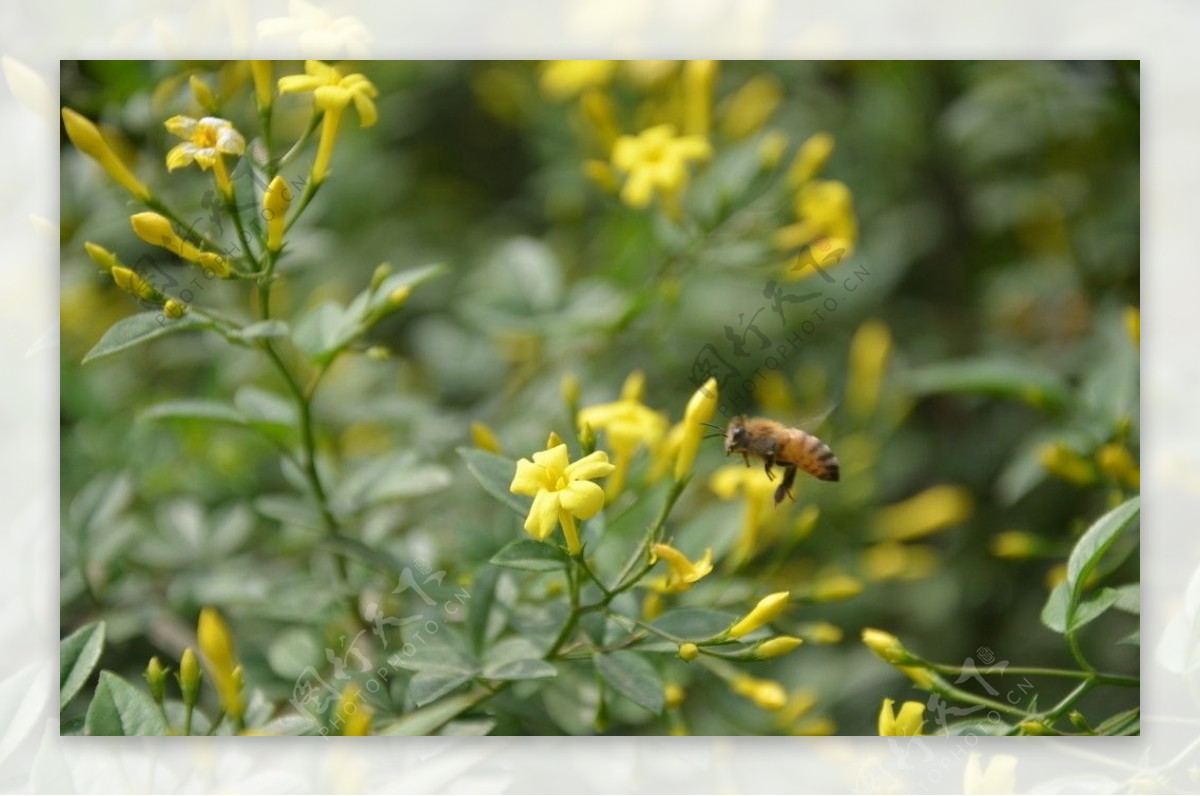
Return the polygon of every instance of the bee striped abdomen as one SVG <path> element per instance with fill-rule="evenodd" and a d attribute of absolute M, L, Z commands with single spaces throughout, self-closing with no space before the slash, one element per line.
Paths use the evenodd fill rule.
<path fill-rule="evenodd" d="M 820 480 L 831 481 L 838 481 L 840 476 L 840 468 L 838 460 L 830 447 L 816 436 L 797 430 L 795 444 L 789 447 L 795 452 L 791 462 L 801 469 Z"/>

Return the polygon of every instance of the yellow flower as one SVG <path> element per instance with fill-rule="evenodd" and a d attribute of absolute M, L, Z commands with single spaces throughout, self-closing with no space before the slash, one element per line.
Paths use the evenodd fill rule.
<path fill-rule="evenodd" d="M 774 113 L 782 98 L 782 87 L 778 79 L 772 75 L 762 74 L 752 78 L 739 88 L 725 106 L 721 126 L 722 131 L 725 136 L 732 139 L 740 139 L 755 133 L 763 127 Z"/>
<path fill-rule="evenodd" d="M 678 200 L 689 179 L 687 166 L 689 162 L 707 160 L 713 153 L 706 139 L 697 135 L 677 136 L 673 125 L 663 124 L 645 130 L 636 136 L 623 135 L 614 143 L 612 154 L 612 164 L 627 175 L 621 194 L 621 200 L 633 208 L 643 208 L 649 205 L 656 194 L 662 199 L 664 207 L 670 215 L 678 216 Z"/>
<path fill-rule="evenodd" d="M 615 471 L 605 487 L 605 494 L 610 501 L 619 495 L 623 487 L 628 468 L 639 447 L 645 445 L 651 448 L 657 445 L 665 431 L 666 423 L 665 417 L 642 404 L 641 400 L 644 390 L 644 375 L 639 371 L 635 371 L 626 379 L 619 401 L 583 408 L 578 414 L 577 421 L 580 428 L 588 427 L 594 430 L 602 430 L 606 433 L 607 445 L 612 451 Z"/>
<path fill-rule="evenodd" d="M 928 576 L 934 572 L 938 565 L 938 552 L 929 545 L 909 545 L 885 540 L 868 548 L 863 553 L 863 569 L 869 580 L 876 581 L 895 579 L 908 580 L 917 580 Z"/>
<path fill-rule="evenodd" d="M 720 63 L 713 60 L 694 60 L 684 63 L 681 77 L 684 108 L 684 130 L 687 134 L 697 136 L 707 136 L 709 131 L 714 88 Z"/>
<path fill-rule="evenodd" d="M 678 647 L 678 657 L 685 662 L 690 662 L 696 658 L 700 652 L 699 648 L 695 643 L 689 642 L 685 642 Z"/>
<path fill-rule="evenodd" d="M 794 207 L 798 222 L 775 232 L 775 246 L 783 251 L 811 246 L 810 255 L 824 267 L 832 267 L 848 257 L 854 249 L 858 234 L 858 223 L 853 207 L 853 198 L 849 188 L 842 182 L 814 180 L 802 184 L 795 194 Z M 806 268 L 788 270 L 788 277 L 795 280 L 810 278 L 817 274 L 816 268 Z M 840 251 L 839 259 L 831 259 Z"/>
<path fill-rule="evenodd" d="M 534 454 L 532 462 L 524 458 L 518 461 L 516 472 L 510 488 L 513 493 L 534 497 L 533 504 L 524 525 L 525 530 L 536 539 L 543 542 L 558 525 L 562 526 L 568 549 L 572 555 L 577 555 L 582 549 L 574 519 L 590 519 L 603 508 L 605 501 L 604 490 L 591 480 L 608 476 L 615 469 L 603 451 L 598 451 L 570 464 L 566 444 L 560 444 Z"/>
<path fill-rule="evenodd" d="M 324 112 L 317 154 L 314 160 L 310 176 L 313 183 L 320 184 L 326 176 L 338 130 L 342 111 L 353 101 L 362 128 L 374 125 L 378 117 L 374 100 L 378 95 L 377 89 L 364 75 L 357 73 L 345 75 L 337 68 L 315 60 L 308 60 L 305 65 L 305 75 L 285 76 L 278 81 L 279 93 L 313 92 L 315 105 Z"/>
<path fill-rule="evenodd" d="M 354 683 L 349 683 L 344 689 L 340 697 L 335 710 L 335 728 L 339 729 L 341 736 L 367 736 L 372 714 L 371 709 L 362 703 L 360 687 Z"/>
<path fill-rule="evenodd" d="M 912 497 L 879 510 L 874 519 L 873 532 L 877 539 L 909 540 L 927 535 L 961 523 L 972 514 L 973 504 L 969 491 L 963 488 L 947 485 L 939 485 L 927 489 Z"/>
<path fill-rule="evenodd" d="M 740 675 L 731 682 L 732 691 L 749 699 L 762 709 L 769 711 L 777 711 L 783 709 L 788 703 L 788 696 L 785 688 L 778 682 L 771 680 L 757 678 L 747 675 Z"/>
<path fill-rule="evenodd" d="M 822 132 L 814 135 L 803 142 L 799 148 L 787 175 L 788 182 L 791 187 L 796 188 L 813 179 L 824 165 L 834 150 L 835 143 L 833 138 L 830 134 Z"/>
<path fill-rule="evenodd" d="M 877 320 L 868 320 L 859 327 L 851 342 L 849 356 L 849 374 L 847 388 L 847 408 L 859 418 L 864 419 L 870 416 L 878 405 L 888 361 L 892 347 L 892 337 L 886 324 Z"/>
<path fill-rule="evenodd" d="M 193 262 L 223 278 L 229 276 L 230 270 L 228 263 L 219 255 L 209 252 L 203 252 L 177 235 L 168 219 L 156 213 L 150 212 L 143 212 L 131 216 L 131 224 L 136 234 L 145 242 L 167 249 L 183 259 Z"/>
<path fill-rule="evenodd" d="M 732 500 L 740 494 L 745 496 L 745 508 L 741 532 L 730 559 L 736 565 L 748 560 L 758 549 L 760 532 L 775 516 L 774 494 L 777 484 L 768 479 L 761 467 L 747 467 L 740 463 L 719 468 L 711 477 L 709 483 L 710 489 L 722 500 Z"/>
<path fill-rule="evenodd" d="M 861 593 L 863 589 L 863 583 L 858 579 L 842 573 L 833 572 L 819 578 L 813 586 L 811 593 L 812 599 L 818 602 L 834 602 L 849 599 Z"/>
<path fill-rule="evenodd" d="M 898 714 L 894 710 L 894 699 L 884 698 L 879 716 L 878 725 L 878 735 L 883 736 L 919 736 L 924 723 L 924 711 L 925 707 L 921 702 L 908 701 L 903 704 Z"/>
<path fill-rule="evenodd" d="M 786 610 L 790 596 L 790 592 L 784 591 L 771 594 L 761 599 L 749 613 L 730 627 L 726 632 L 727 637 L 740 638 L 775 620 Z"/>
<path fill-rule="evenodd" d="M 651 548 L 652 561 L 663 560 L 667 562 L 668 574 L 654 582 L 653 588 L 664 593 L 676 593 L 686 591 L 696 582 L 712 571 L 713 552 L 711 548 L 706 549 L 704 556 L 693 564 L 682 552 L 666 544 L 656 543 Z"/>
<path fill-rule="evenodd" d="M 250 67 L 255 89 L 256 103 L 260 109 L 268 107 L 271 103 L 273 93 L 272 76 L 272 62 L 268 60 L 250 60 Z"/>
<path fill-rule="evenodd" d="M 664 686 L 664 706 L 669 709 L 677 708 L 684 702 L 686 695 L 685 691 L 679 684 L 669 683 Z"/>
<path fill-rule="evenodd" d="M 165 684 L 166 672 L 157 656 L 152 656 L 148 664 L 144 674 L 149 690 L 154 701 L 161 705 L 165 694 Z"/>
<path fill-rule="evenodd" d="M 175 299 L 168 299 L 164 305 L 164 311 L 167 316 L 176 319 L 182 318 L 187 311 L 187 305 Z"/>
<path fill-rule="evenodd" d="M 606 86 L 611 80 L 619 64 L 615 61 L 607 60 L 558 60 L 547 62 L 542 69 L 540 80 L 540 88 L 543 94 L 552 100 L 565 100 L 576 96 L 588 89 Z"/>
<path fill-rule="evenodd" d="M 765 659 L 782 656 L 791 652 L 803 643 L 802 639 L 791 636 L 778 636 L 759 643 L 754 649 L 754 658 L 759 659 Z"/>
<path fill-rule="evenodd" d="M 841 628 L 829 622 L 823 621 L 816 621 L 801 625 L 800 634 L 808 641 L 819 644 L 838 644 L 842 639 L 844 634 Z"/>
<path fill-rule="evenodd" d="M 1089 485 L 1095 481 L 1095 472 L 1090 462 L 1082 457 L 1063 442 L 1047 443 L 1040 451 L 1040 459 L 1043 467 L 1050 473 L 1078 485 L 1085 486 Z"/>
<path fill-rule="evenodd" d="M 215 609 L 206 606 L 200 613 L 197 632 L 200 651 L 208 665 L 223 708 L 236 721 L 240 722 L 244 713 L 244 703 L 242 695 L 241 668 L 238 664 L 230 631 Z"/>
<path fill-rule="evenodd" d="M 69 108 L 63 108 L 61 114 L 68 137 L 79 150 L 93 159 L 118 183 L 138 199 L 144 201 L 150 197 L 151 192 L 129 169 L 115 154 L 92 122 Z"/>
<path fill-rule="evenodd" d="M 223 196 L 230 197 L 234 191 L 222 159 L 225 154 L 239 156 L 245 152 L 245 139 L 226 119 L 208 116 L 199 119 L 178 115 L 166 120 L 165 125 L 168 131 L 185 140 L 168 151 L 166 163 L 169 172 L 195 162 L 203 171 L 212 168 L 217 185 Z"/>
<path fill-rule="evenodd" d="M 609 154 L 613 144 L 620 134 L 615 105 L 607 93 L 597 90 L 586 90 L 580 100 L 580 109 L 584 121 L 600 146 L 605 155 Z"/>
<path fill-rule="evenodd" d="M 682 424 L 683 429 L 674 470 L 675 481 L 682 481 L 692 469 L 705 429 L 704 424 L 710 422 L 716 411 L 718 396 L 716 378 L 711 378 L 691 396 L 686 407 Z"/>
<path fill-rule="evenodd" d="M 1016 779 L 1015 772 L 1018 760 L 1011 755 L 997 754 L 992 757 L 985 769 L 981 767 L 979 752 L 970 752 L 964 771 L 963 792 L 969 796 L 983 796 L 987 794 L 1009 794 L 1015 792 Z"/>
<path fill-rule="evenodd" d="M 292 191 L 286 180 L 277 175 L 270 182 L 262 198 L 263 214 L 266 220 L 267 232 L 267 246 L 270 251 L 277 252 L 282 248 L 283 236 L 285 228 L 285 217 L 293 197 Z"/>

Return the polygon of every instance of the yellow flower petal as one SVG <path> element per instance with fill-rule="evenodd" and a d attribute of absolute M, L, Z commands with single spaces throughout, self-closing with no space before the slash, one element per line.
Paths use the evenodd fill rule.
<path fill-rule="evenodd" d="M 606 452 L 596 451 L 565 467 L 565 474 L 572 480 L 590 480 L 607 476 L 612 473 L 615 468 L 608 460 Z M 565 444 L 563 447 L 565 456 Z"/>
<path fill-rule="evenodd" d="M 547 477 L 546 468 L 527 459 L 522 459 L 517 462 L 516 472 L 510 487 L 511 492 L 532 497 L 537 495 L 539 491 L 547 488 Z"/>
<path fill-rule="evenodd" d="M 570 463 L 566 444 L 561 444 L 533 454 L 533 461 L 552 473 L 565 473 Z M 555 488 L 552 483 L 548 488 Z"/>
<path fill-rule="evenodd" d="M 560 502 L 563 508 L 579 519 L 589 519 L 597 514 L 603 508 L 605 500 L 604 491 L 599 485 L 587 480 L 574 480 L 566 488 L 558 492 Z"/>
<path fill-rule="evenodd" d="M 543 490 L 537 493 L 523 527 L 532 536 L 540 541 L 544 541 L 554 530 L 558 524 L 560 508 L 559 493 Z"/>

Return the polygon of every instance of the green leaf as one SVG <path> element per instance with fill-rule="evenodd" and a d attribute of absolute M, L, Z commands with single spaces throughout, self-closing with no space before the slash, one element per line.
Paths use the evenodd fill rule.
<path fill-rule="evenodd" d="M 1140 498 L 1135 496 L 1098 519 L 1079 540 L 1072 551 L 1068 560 L 1066 582 L 1071 590 L 1071 605 L 1077 604 L 1084 590 L 1084 585 L 1105 554 L 1123 533 L 1134 525 L 1139 516 L 1140 506 Z"/>
<path fill-rule="evenodd" d="M 448 674 L 462 674 L 473 675 L 477 673 L 479 668 L 466 652 L 451 644 L 440 641 L 430 640 L 423 644 L 416 644 L 402 652 L 389 656 L 389 663 L 398 668 L 418 672 L 432 672 Z"/>
<path fill-rule="evenodd" d="M 240 426 L 246 425 L 246 420 L 234 407 L 218 401 L 206 399 L 180 399 L 157 404 L 143 411 L 141 417 L 147 420 L 196 420 Z"/>
<path fill-rule="evenodd" d="M 490 562 L 497 566 L 526 571 L 543 572 L 563 569 L 567 564 L 568 558 L 557 546 L 532 539 L 521 539 L 508 544 L 491 557 Z"/>
<path fill-rule="evenodd" d="M 337 348 L 343 335 L 343 330 L 346 324 L 346 313 L 342 306 L 335 301 L 327 300 L 306 313 L 296 324 L 292 334 L 293 342 L 316 363 L 323 364 Z"/>
<path fill-rule="evenodd" d="M 98 342 L 83 358 L 82 365 L 172 333 L 193 329 L 209 328 L 213 326 L 212 322 L 190 313 L 179 319 L 172 319 L 160 311 L 148 311 L 124 318 L 109 327 Z"/>
<path fill-rule="evenodd" d="M 398 720 L 381 728 L 377 734 L 388 736 L 411 736 L 428 735 L 434 732 L 462 713 L 468 710 L 488 695 L 487 691 L 477 690 L 448 697 L 404 716 Z"/>
<path fill-rule="evenodd" d="M 373 458 L 358 465 L 340 482 L 333 496 L 336 511 L 340 513 L 356 511 L 393 501 L 416 497 L 445 489 L 451 484 L 451 473 L 442 466 L 427 462 L 418 462 L 415 454 L 410 451 L 404 451 Z"/>
<path fill-rule="evenodd" d="M 99 659 L 105 640 L 106 625 L 102 621 L 83 626 L 65 638 L 60 643 L 60 711 L 65 708 L 91 675 Z"/>
<path fill-rule="evenodd" d="M 980 358 L 934 364 L 915 369 L 908 374 L 905 382 L 909 390 L 918 396 L 943 393 L 973 394 L 1015 399 L 1038 407 L 1056 409 L 1065 406 L 1072 396 L 1065 382 L 1054 372 L 1023 362 L 1007 359 Z"/>
<path fill-rule="evenodd" d="M 495 727 L 496 721 L 492 719 L 480 718 L 472 719 L 451 721 L 436 732 L 437 736 L 480 737 L 488 735 Z"/>
<path fill-rule="evenodd" d="M 622 650 L 594 657 L 597 670 L 605 682 L 615 691 L 640 706 L 655 714 L 661 713 L 663 706 L 663 684 L 655 668 L 643 657 L 637 653 L 627 650 Z"/>
<path fill-rule="evenodd" d="M 488 679 L 503 680 L 515 680 L 536 679 L 555 676 L 557 672 L 556 666 L 542 659 L 541 651 L 523 635 L 504 639 L 487 651 L 484 663 L 483 676 Z"/>
<path fill-rule="evenodd" d="M 731 626 L 738 617 L 734 614 L 706 609 L 690 608 L 681 608 L 666 612 L 654 621 L 653 625 L 665 633 L 685 640 L 698 641 L 708 639 L 722 632 Z"/>
<path fill-rule="evenodd" d="M 1070 590 L 1066 583 L 1062 582 L 1055 587 L 1044 606 L 1040 617 L 1043 624 L 1055 632 L 1066 633 L 1068 619 L 1067 616 L 1070 598 Z"/>
<path fill-rule="evenodd" d="M 476 654 L 481 654 L 488 639 L 492 607 L 495 602 L 498 581 L 501 574 L 498 569 L 491 567 L 481 567 L 477 572 L 471 591 L 472 604 L 465 621 L 467 636 Z"/>
<path fill-rule="evenodd" d="M 1118 594 L 1114 607 L 1122 611 L 1133 614 L 1140 614 L 1140 583 L 1134 583 L 1117 587 L 1115 590 Z"/>
<path fill-rule="evenodd" d="M 160 710 L 147 693 L 109 671 L 101 671 L 100 681 L 86 715 L 85 733 L 92 736 L 137 736 L 166 735 L 168 729 Z"/>
<path fill-rule="evenodd" d="M 1094 620 L 1114 605 L 1119 597 L 1119 593 L 1115 589 L 1105 588 L 1096 592 L 1089 594 L 1073 609 L 1068 627 L 1069 631 L 1074 632 Z"/>
<path fill-rule="evenodd" d="M 1135 631 L 1130 634 L 1117 641 L 1116 643 L 1122 645 L 1140 646 L 1140 631 Z"/>
<path fill-rule="evenodd" d="M 516 462 L 480 449 L 460 447 L 458 452 L 471 472 L 490 495 L 506 505 L 523 518 L 528 516 L 533 500 L 526 496 L 513 494 L 509 489 L 516 471 Z"/>
<path fill-rule="evenodd" d="M 408 695 L 417 707 L 423 707 L 430 704 L 473 679 L 474 675 L 470 672 L 456 672 L 422 671 L 414 675 L 408 686 Z"/>
<path fill-rule="evenodd" d="M 447 270 L 444 264 L 439 263 L 408 269 L 392 275 L 384 280 L 374 294 L 374 299 L 371 303 L 371 309 L 377 309 L 389 302 L 390 296 L 395 290 L 405 287 L 414 287 L 444 274 Z"/>

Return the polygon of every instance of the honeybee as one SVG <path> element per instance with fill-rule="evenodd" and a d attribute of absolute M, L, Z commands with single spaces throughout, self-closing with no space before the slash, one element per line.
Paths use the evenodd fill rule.
<path fill-rule="evenodd" d="M 726 455 L 741 453 L 748 467 L 750 455 L 762 458 L 768 479 L 774 479 L 773 467 L 777 464 L 784 467 L 783 477 L 774 495 L 775 505 L 781 503 L 785 496 L 790 497 L 797 470 L 801 469 L 821 480 L 838 482 L 840 474 L 839 462 L 829 446 L 814 435 L 769 419 L 734 417 L 724 431 L 724 444 Z"/>

